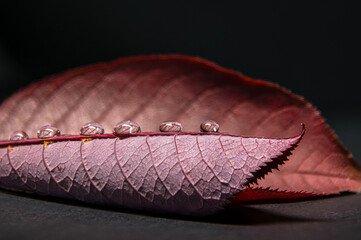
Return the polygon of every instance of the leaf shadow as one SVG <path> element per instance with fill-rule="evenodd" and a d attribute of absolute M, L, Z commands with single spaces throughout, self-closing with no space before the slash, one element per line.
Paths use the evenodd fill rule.
<path fill-rule="evenodd" d="M 298 222 L 302 222 L 319 221 L 314 219 L 305 218 L 289 216 L 275 213 L 264 210 L 254 208 L 246 206 L 242 206 L 237 209 L 226 209 L 218 213 L 211 216 L 205 217 L 192 217 L 194 218 L 186 217 L 180 219 L 187 220 L 196 221 L 211 223 L 215 224 L 238 225 L 254 225 L 287 223 L 294 222 L 294 223 Z"/>
<path fill-rule="evenodd" d="M 285 223 L 291 223 L 289 222 L 297 223 L 317 221 L 317 222 L 324 221 L 326 219 L 321 219 L 298 217 L 279 214 L 263 209 L 259 209 L 252 207 L 252 203 L 249 205 L 244 205 L 234 204 L 230 205 L 225 209 L 217 213 L 210 216 L 200 217 L 188 216 L 184 216 L 173 214 L 169 214 L 157 213 L 131 209 L 127 209 L 111 206 L 91 204 L 69 199 L 62 199 L 50 196 L 45 196 L 34 194 L 30 194 L 19 192 L 15 192 L 8 190 L 0 189 L 0 193 L 11 195 L 16 197 L 20 197 L 30 199 L 69 205 L 83 208 L 94 209 L 105 211 L 144 216 L 152 218 L 159 218 L 186 221 L 200 222 L 227 225 L 255 225 Z M 282 202 L 308 201 L 312 199 L 299 199 L 301 200 L 281 201 Z"/>

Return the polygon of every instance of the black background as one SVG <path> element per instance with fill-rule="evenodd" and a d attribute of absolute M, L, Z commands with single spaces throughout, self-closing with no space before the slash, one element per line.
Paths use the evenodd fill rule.
<path fill-rule="evenodd" d="M 0 2 L 0 100 L 4 99 L 17 90 L 36 80 L 67 69 L 96 62 L 110 61 L 125 56 L 175 53 L 203 57 L 224 67 L 239 71 L 249 76 L 275 82 L 306 98 L 316 106 L 347 147 L 353 152 L 356 158 L 361 159 L 361 151 L 358 138 L 361 132 L 361 116 L 360 109 L 361 99 L 360 88 L 361 38 L 359 34 L 361 19 L 360 8 L 356 1 L 108 1 L 22 1 Z M 348 210 L 352 213 L 354 223 L 361 221 L 360 206 Z M 3 204 L 12 200 L 13 196 L 3 192 L 2 199 Z M 189 231 L 189 222 L 185 221 L 184 228 L 179 234 Z M 145 217 L 146 221 L 152 222 L 160 219 Z M 361 225 L 356 225 L 355 231 L 361 232 Z M 199 237 L 206 236 L 207 231 L 201 231 Z M 154 231 L 162 226 L 154 223 Z M 74 229 L 72 233 L 76 236 L 81 233 Z M 17 232 L 15 227 L 13 231 L 7 230 L 9 234 Z M 87 215 L 80 221 L 87 221 Z M 175 224 L 179 224 L 179 220 L 174 220 Z M 86 209 L 95 212 L 100 210 Z M 135 233 L 137 228 L 133 226 Z"/>

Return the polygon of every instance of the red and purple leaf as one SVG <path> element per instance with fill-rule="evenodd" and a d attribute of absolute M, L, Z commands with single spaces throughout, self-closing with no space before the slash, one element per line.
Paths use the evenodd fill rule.
<path fill-rule="evenodd" d="M 220 210 L 229 203 L 231 199 L 247 187 L 249 183 L 262 176 L 282 163 L 302 138 L 304 130 L 300 135 L 292 138 L 277 139 L 251 138 L 222 134 L 198 133 L 169 133 L 163 134 L 149 133 L 136 133 L 131 135 L 119 137 L 112 135 L 101 135 L 88 138 L 78 136 L 78 139 L 65 136 L 44 140 L 34 139 L 9 142 L 0 142 L 0 186 L 7 188 L 79 200 L 92 203 L 112 205 L 128 208 L 152 211 L 190 215 L 206 215 L 214 213 Z"/>
<path fill-rule="evenodd" d="M 282 197 L 280 193 L 291 192 L 299 193 L 293 196 L 316 194 L 334 194 L 344 191 L 361 192 L 361 168 L 324 122 L 318 111 L 307 101 L 274 84 L 258 80 L 254 80 L 235 72 L 227 70 L 199 58 L 170 55 L 126 58 L 105 64 L 99 64 L 81 68 L 57 75 L 34 84 L 10 97 L 0 106 L 0 139 L 7 139 L 14 130 L 22 129 L 33 137 L 37 129 L 46 124 L 54 125 L 65 133 L 74 134 L 78 133 L 80 126 L 87 122 L 100 122 L 108 132 L 121 120 L 131 119 L 140 124 L 142 130 L 155 132 L 162 121 L 172 119 L 180 121 L 186 131 L 199 131 L 199 124 L 207 119 L 215 119 L 220 125 L 221 131 L 244 136 L 286 137 L 295 135 L 300 122 L 305 123 L 308 130 L 299 148 L 295 150 L 289 162 L 252 185 L 247 191 L 256 193 L 255 188 L 273 189 L 272 194 L 258 194 L 259 198 Z M 72 184 L 65 175 L 56 175 L 65 189 L 71 189 Z M 107 171 L 90 177 L 103 177 L 105 181 L 120 173 Z M 26 165 L 21 174 L 35 177 L 38 172 L 33 169 L 26 169 Z M 32 154 L 36 154 L 38 144 L 34 144 L 25 157 L 30 159 Z M 87 170 L 84 165 L 82 170 L 71 174 L 86 174 Z M 106 149 L 94 149 L 93 155 L 97 155 Z M 38 171 L 46 170 L 39 162 Z M 95 186 L 89 184 L 89 191 L 94 191 Z M 99 182 L 95 185 L 100 188 L 105 182 Z M 33 182 L 41 187 L 42 182 Z M 237 199 L 242 200 L 241 193 Z M 66 162 L 59 169 L 66 166 Z"/>

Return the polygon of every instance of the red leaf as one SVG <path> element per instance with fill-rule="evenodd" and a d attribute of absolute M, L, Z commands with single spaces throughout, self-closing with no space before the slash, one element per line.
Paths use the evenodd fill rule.
<path fill-rule="evenodd" d="M 64 73 L 34 84 L 5 101 L 0 109 L 0 137 L 6 140 L 12 131 L 21 129 L 33 134 L 39 127 L 48 124 L 54 125 L 67 133 L 77 133 L 80 126 L 86 122 L 95 121 L 101 122 L 109 132 L 119 120 L 131 119 L 139 123 L 144 131 L 157 131 L 158 125 L 161 121 L 172 119 L 181 121 L 186 131 L 198 131 L 200 122 L 206 119 L 212 119 L 220 123 L 222 132 L 250 136 L 285 137 L 295 135 L 300 122 L 305 123 L 309 130 L 301 145 L 294 153 L 290 161 L 258 183 L 260 187 L 290 191 L 299 191 L 330 194 L 346 191 L 360 192 L 361 188 L 361 172 L 351 155 L 341 144 L 327 126 L 317 110 L 307 101 L 274 84 L 258 80 L 254 80 L 235 72 L 224 69 L 202 59 L 182 56 L 150 56 L 144 57 L 124 58 L 111 63 L 94 65 Z"/>
<path fill-rule="evenodd" d="M 96 135 L 91 139 L 80 136 L 72 136 L 54 137 L 46 141 L 39 139 L 35 139 L 7 142 L 0 142 L 0 183 L 3 187 L 101 204 L 109 204 L 129 208 L 190 215 L 207 215 L 217 212 L 227 204 L 231 198 L 242 191 L 254 179 L 263 176 L 272 169 L 283 162 L 303 136 L 304 130 L 298 137 L 280 139 L 246 138 L 232 135 L 204 133 L 167 133 L 163 134 L 151 133 L 137 133 L 123 136 L 119 138 L 111 134 L 105 135 Z"/>
<path fill-rule="evenodd" d="M 239 203 L 255 203 L 255 201 L 259 200 L 274 199 L 283 200 L 292 199 L 296 199 L 310 197 L 315 197 L 320 196 L 320 194 L 301 192 L 283 191 L 275 190 L 268 188 L 259 188 L 255 187 L 253 188 L 247 188 L 242 191 L 238 194 L 232 199 L 232 202 Z"/>

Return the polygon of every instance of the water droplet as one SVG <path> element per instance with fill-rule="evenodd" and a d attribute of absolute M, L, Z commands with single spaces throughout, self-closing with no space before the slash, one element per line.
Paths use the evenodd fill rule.
<path fill-rule="evenodd" d="M 128 134 L 132 133 L 139 132 L 141 131 L 140 126 L 136 123 L 132 121 L 128 120 L 124 121 L 122 121 L 115 125 L 114 129 L 114 133 L 115 135 Z"/>
<path fill-rule="evenodd" d="M 16 131 L 11 134 L 10 139 L 11 141 L 15 141 L 27 139 L 29 138 L 26 132 L 19 130 L 20 131 Z"/>
<path fill-rule="evenodd" d="M 93 122 L 89 122 L 81 127 L 80 131 L 81 135 L 88 135 L 86 136 L 93 135 L 102 134 L 104 133 L 104 129 L 103 126 L 98 123 Z"/>
<path fill-rule="evenodd" d="M 181 123 L 174 121 L 165 121 L 160 124 L 159 130 L 162 132 L 180 132 L 182 131 L 182 127 Z"/>
<path fill-rule="evenodd" d="M 202 122 L 200 126 L 200 130 L 203 132 L 218 132 L 219 130 L 219 124 L 216 122 L 212 120 L 207 120 L 203 122 Z"/>
<path fill-rule="evenodd" d="M 56 128 L 49 125 L 45 125 L 47 126 L 44 126 L 37 131 L 37 134 L 38 138 L 44 138 L 42 139 L 54 137 L 55 136 L 59 136 L 60 134 L 60 133 L 59 129 Z"/>

